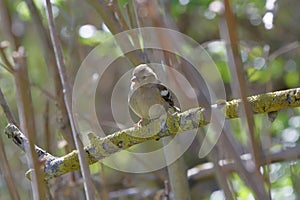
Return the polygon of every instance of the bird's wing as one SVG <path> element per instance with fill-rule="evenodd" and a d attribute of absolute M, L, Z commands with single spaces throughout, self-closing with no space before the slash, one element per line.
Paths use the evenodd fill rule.
<path fill-rule="evenodd" d="M 159 90 L 160 94 L 165 101 L 169 104 L 169 106 L 175 109 L 175 113 L 177 111 L 178 113 L 179 109 L 180 108 L 175 107 L 173 99 L 173 95 L 171 91 L 168 88 L 161 84 L 151 83 L 146 85 L 149 87 L 156 88 Z"/>

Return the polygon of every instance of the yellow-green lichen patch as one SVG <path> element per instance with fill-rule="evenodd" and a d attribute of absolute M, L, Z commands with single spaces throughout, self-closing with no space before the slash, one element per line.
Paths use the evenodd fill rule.
<path fill-rule="evenodd" d="M 182 116 L 181 114 L 180 119 L 180 126 L 181 130 L 186 130 L 191 129 L 189 128 L 195 126 L 193 125 L 193 121 L 191 119 L 187 119 L 186 116 Z"/>
<path fill-rule="evenodd" d="M 196 128 L 203 125 L 207 124 L 205 121 L 204 117 L 203 112 L 205 112 L 204 108 L 194 108 L 196 109 L 192 109 L 180 114 L 179 117 L 179 129 L 182 131 L 184 131 Z"/>
<path fill-rule="evenodd" d="M 196 113 L 195 111 L 195 116 L 193 120 L 196 122 L 197 126 L 198 127 L 207 125 L 209 123 L 209 119 L 205 119 L 207 118 L 206 114 L 207 116 L 207 110 L 203 108 L 200 108 Z"/>
<path fill-rule="evenodd" d="M 179 117 L 177 115 L 173 115 L 175 116 L 169 117 L 166 119 L 166 124 L 168 131 L 171 134 L 169 135 L 174 135 L 178 133 L 179 127 Z"/>
<path fill-rule="evenodd" d="M 101 138 L 93 133 L 89 134 L 90 145 L 85 148 L 85 153 L 89 164 L 92 164 L 97 161 L 121 150 L 146 141 L 159 139 L 161 138 L 197 128 L 206 125 L 210 122 L 208 110 L 201 108 L 195 108 L 181 113 L 172 115 L 165 119 L 159 119 L 153 120 L 148 123 L 141 126 L 135 126 L 131 128 L 114 133 L 103 138 Z M 253 96 L 248 98 L 251 108 L 256 113 L 274 112 L 282 109 L 300 106 L 300 88 L 286 90 Z M 62 157 L 58 158 L 48 155 L 42 159 L 45 160 L 44 173 L 46 180 L 51 178 L 56 177 L 71 171 L 78 170 L 79 166 L 78 151 L 74 151 Z M 212 106 L 211 108 L 220 110 L 224 113 L 226 118 L 237 118 L 239 115 L 239 107 L 241 103 L 241 100 L 233 100 L 226 103 L 224 102 Z M 28 171 L 27 176 L 30 176 L 31 171 Z"/>
<path fill-rule="evenodd" d="M 63 163 L 59 165 L 59 170 L 57 170 L 62 172 L 63 174 L 70 171 L 74 171 L 79 169 L 80 167 L 78 157 L 78 152 L 77 150 L 73 150 L 72 152 L 66 155 L 61 158 L 62 162 Z"/>
<path fill-rule="evenodd" d="M 145 124 L 147 125 L 138 126 L 133 129 L 129 129 L 131 130 L 127 133 L 131 136 L 135 138 L 142 138 L 146 139 L 147 138 L 149 139 L 157 135 L 163 128 L 165 124 L 163 119 L 155 119 L 157 120 L 152 120 L 151 123 Z"/>
<path fill-rule="evenodd" d="M 286 96 L 286 97 L 285 103 L 286 107 L 293 105 L 291 106 L 294 107 L 299 106 L 300 102 L 300 89 L 298 88 L 294 89 L 291 89 L 289 93 Z"/>
<path fill-rule="evenodd" d="M 264 95 L 259 95 L 251 97 L 248 98 L 248 100 L 252 106 L 251 106 L 254 113 L 263 113 L 270 109 L 271 105 L 273 101 L 271 100 L 273 99 L 272 95 L 267 95 L 268 94 Z"/>
<path fill-rule="evenodd" d="M 226 117 L 229 118 L 236 118 L 238 115 L 238 107 L 241 101 L 242 100 L 234 100 L 227 102 L 225 107 L 224 108 L 224 112 Z"/>

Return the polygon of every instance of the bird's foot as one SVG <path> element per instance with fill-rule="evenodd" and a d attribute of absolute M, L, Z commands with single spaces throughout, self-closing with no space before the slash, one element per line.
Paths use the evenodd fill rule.
<path fill-rule="evenodd" d="M 142 118 L 135 124 L 136 125 L 134 126 L 141 127 L 143 122 L 143 118 Z"/>
<path fill-rule="evenodd" d="M 142 118 L 135 124 L 135 127 L 141 127 L 146 125 L 150 123 L 150 120 Z"/>

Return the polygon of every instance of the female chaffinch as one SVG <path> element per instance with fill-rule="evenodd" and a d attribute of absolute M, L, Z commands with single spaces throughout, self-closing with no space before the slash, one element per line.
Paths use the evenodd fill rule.
<path fill-rule="evenodd" d="M 179 109 L 175 106 L 172 98 L 171 93 L 158 79 L 156 74 L 149 66 L 145 64 L 141 64 L 134 69 L 133 74 L 131 81 L 130 91 L 128 100 L 131 108 L 135 114 L 142 118 L 139 124 L 144 119 L 150 120 L 159 118 L 162 116 L 167 116 L 179 111 Z"/>

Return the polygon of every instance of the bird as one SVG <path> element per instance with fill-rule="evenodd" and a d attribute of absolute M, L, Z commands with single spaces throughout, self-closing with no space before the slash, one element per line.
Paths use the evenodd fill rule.
<path fill-rule="evenodd" d="M 165 117 L 173 114 L 179 112 L 179 108 L 175 106 L 173 101 L 172 94 L 159 80 L 157 74 L 146 64 L 139 64 L 133 71 L 131 80 L 130 91 L 128 97 L 128 102 L 130 107 L 135 114 L 141 118 L 137 125 L 141 125 L 144 119 L 149 120 L 160 118 L 163 116 Z"/>

